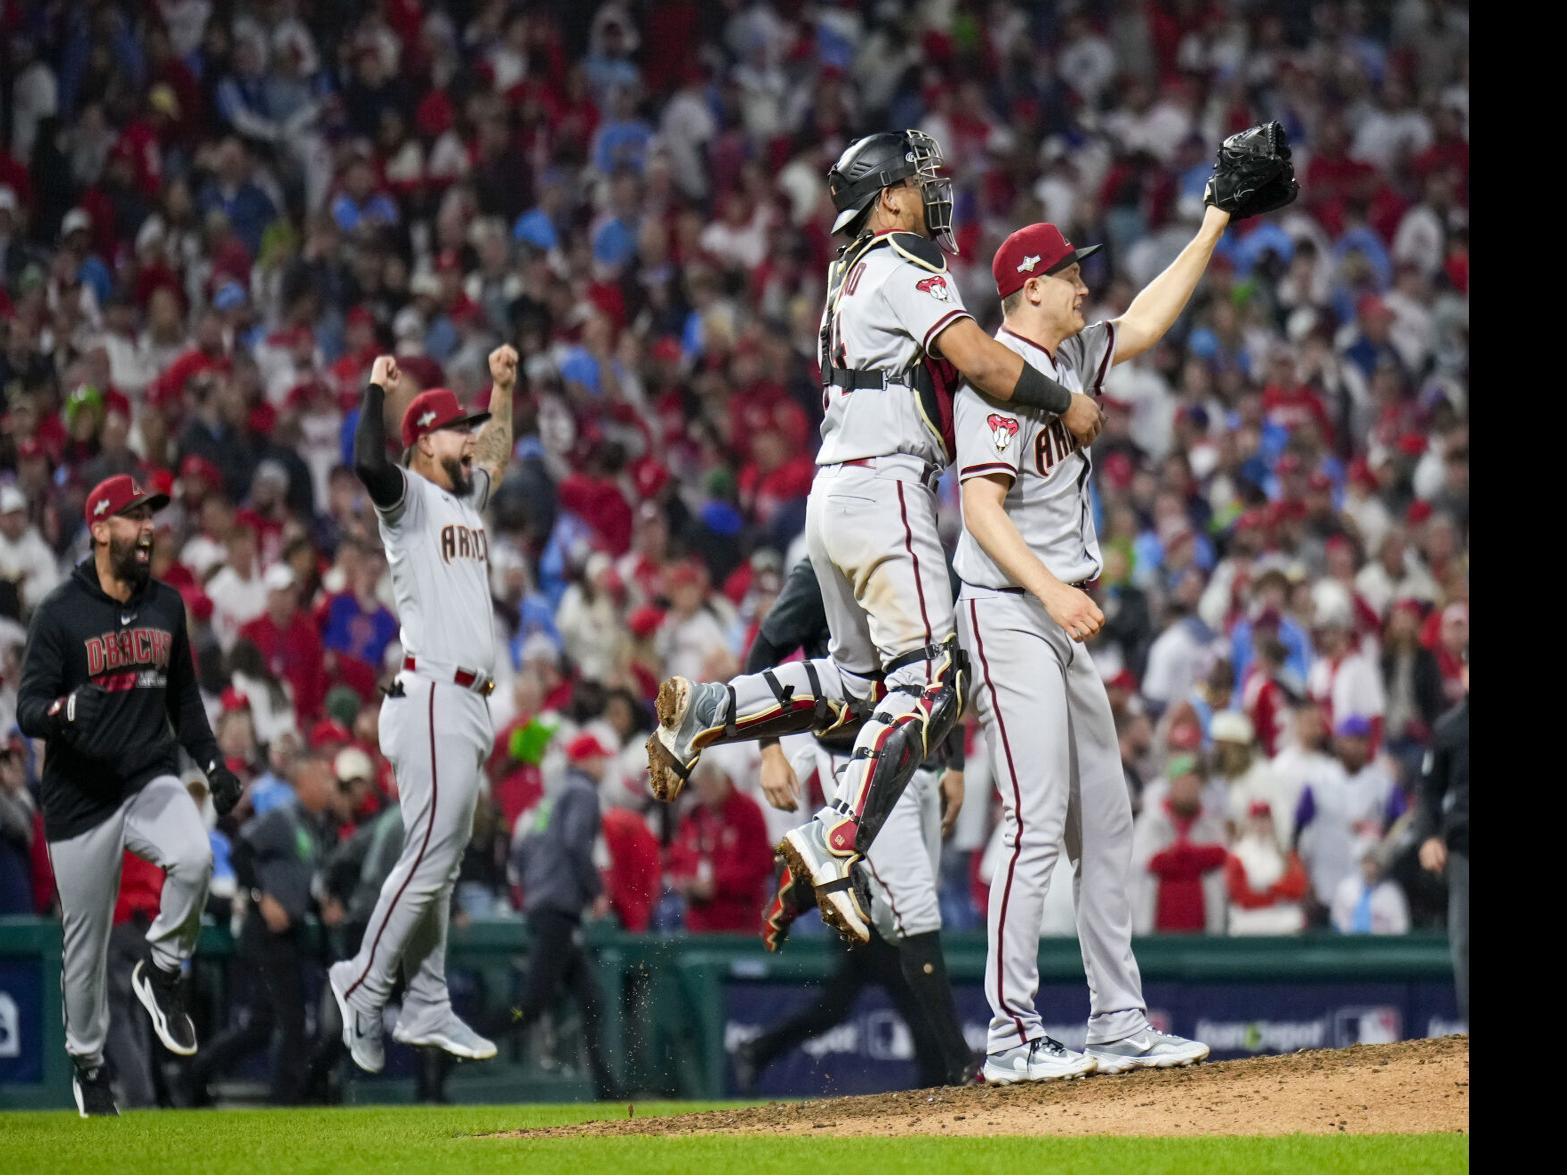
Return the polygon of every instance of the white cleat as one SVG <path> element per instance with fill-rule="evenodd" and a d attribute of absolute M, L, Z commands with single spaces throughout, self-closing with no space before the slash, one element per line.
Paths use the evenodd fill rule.
<path fill-rule="evenodd" d="M 1039 1082 L 1085 1077 L 1095 1072 L 1097 1067 L 1095 1057 L 1068 1049 L 1048 1035 L 999 1053 L 987 1054 L 982 1071 L 985 1084 L 1008 1084 L 1022 1081 Z"/>
<path fill-rule="evenodd" d="M 380 1073 L 384 1067 L 385 1057 L 382 1020 L 379 1012 L 373 1015 L 357 1011 L 349 1002 L 346 993 L 352 978 L 353 960 L 346 960 L 333 965 L 328 972 L 329 986 L 335 998 L 342 1022 L 343 1041 L 356 1065 L 368 1073 Z"/>

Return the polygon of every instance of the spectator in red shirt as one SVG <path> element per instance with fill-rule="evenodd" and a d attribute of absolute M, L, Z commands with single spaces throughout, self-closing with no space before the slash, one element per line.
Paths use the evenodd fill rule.
<path fill-rule="evenodd" d="M 721 767 L 707 762 L 699 764 L 690 781 L 699 802 L 684 815 L 669 856 L 669 883 L 686 898 L 685 927 L 695 933 L 730 932 L 758 934 L 762 909 L 772 874 L 772 853 L 763 814 L 757 802 L 737 791 Z"/>
<path fill-rule="evenodd" d="M 601 828 L 610 863 L 604 873 L 606 893 L 611 911 L 624 930 L 637 933 L 646 932 L 650 927 L 652 912 L 661 892 L 660 852 L 658 843 L 642 817 L 633 810 L 622 807 L 610 807 L 603 814 Z"/>
<path fill-rule="evenodd" d="M 1134 834 L 1134 860 L 1143 872 L 1136 931 L 1143 933 L 1224 933 L 1224 868 L 1228 858 L 1220 814 L 1206 812 L 1201 800 L 1205 779 L 1194 756 L 1176 755 L 1167 767 L 1168 789 L 1163 801 L 1147 807 L 1137 819 Z"/>
<path fill-rule="evenodd" d="M 1242 692 L 1242 704 L 1265 754 L 1270 758 L 1279 751 L 1285 726 L 1289 695 L 1281 682 L 1288 653 L 1278 638 L 1276 626 L 1271 630 L 1259 631 L 1254 641 L 1254 661 L 1248 669 Z"/>
<path fill-rule="evenodd" d="M 604 549 L 617 558 L 630 551 L 633 524 L 632 511 L 616 480 L 623 457 L 619 445 L 608 444 L 596 448 L 589 456 L 585 468 L 561 481 L 557 491 L 561 507 L 577 515 L 595 534 Z"/>
<path fill-rule="evenodd" d="M 803 502 L 809 493 L 815 472 L 815 463 L 808 453 L 796 450 L 792 456 L 785 437 L 775 432 L 765 432 L 751 438 L 752 461 L 742 469 L 739 480 L 741 502 L 751 520 L 765 527 L 769 526 L 792 505 Z"/>
<path fill-rule="evenodd" d="M 293 692 L 295 713 L 301 722 L 309 722 L 319 717 L 327 685 L 324 669 L 324 652 L 319 634 L 311 618 L 300 610 L 295 575 L 286 564 L 275 564 L 265 572 L 264 581 L 268 593 L 266 612 L 240 629 L 240 637 L 256 645 L 271 673 L 289 684 Z"/>

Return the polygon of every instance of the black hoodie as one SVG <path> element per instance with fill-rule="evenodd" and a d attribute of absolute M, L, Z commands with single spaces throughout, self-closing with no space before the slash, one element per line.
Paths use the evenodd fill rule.
<path fill-rule="evenodd" d="M 40 603 L 31 621 L 17 705 L 18 724 L 25 735 L 47 739 L 41 791 L 46 839 L 67 840 L 102 823 L 155 776 L 179 773 L 178 745 L 182 744 L 204 771 L 220 755 L 197 686 L 182 597 L 169 585 L 151 579 L 123 605 L 103 591 L 91 557 Z M 57 734 L 57 720 L 47 712 L 55 701 L 90 682 L 108 691 L 103 715 L 90 735 L 90 745 L 102 753 L 86 755 Z"/>

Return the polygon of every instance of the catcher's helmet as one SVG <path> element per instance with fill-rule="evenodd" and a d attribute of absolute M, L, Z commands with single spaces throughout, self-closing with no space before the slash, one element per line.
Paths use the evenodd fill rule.
<path fill-rule="evenodd" d="M 828 172 L 828 188 L 838 214 L 833 226 L 833 233 L 851 231 L 879 193 L 885 188 L 914 175 L 919 181 L 924 200 L 927 229 L 942 249 L 954 255 L 959 251 L 952 234 L 953 196 L 951 180 L 939 174 L 944 161 L 939 144 L 933 138 L 917 130 L 876 133 L 852 142 Z"/>

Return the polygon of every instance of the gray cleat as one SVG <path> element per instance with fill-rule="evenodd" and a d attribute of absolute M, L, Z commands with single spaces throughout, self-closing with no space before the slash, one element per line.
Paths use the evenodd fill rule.
<path fill-rule="evenodd" d="M 701 748 L 694 746 L 698 736 L 720 724 L 718 716 L 728 693 L 726 686 L 718 683 L 697 683 L 676 675 L 664 681 L 659 688 L 655 704 L 659 727 L 646 742 L 652 794 L 663 803 L 671 802 L 677 798 L 700 758 Z"/>
<path fill-rule="evenodd" d="M 425 1018 L 424 1023 L 417 1017 L 406 1028 L 401 1017 L 392 1032 L 393 1041 L 410 1046 L 439 1048 L 456 1059 L 468 1061 L 481 1061 L 493 1059 L 497 1053 L 496 1044 L 480 1035 L 447 1007 L 443 1014 Z"/>
<path fill-rule="evenodd" d="M 825 827 L 820 820 L 813 819 L 785 835 L 777 850 L 797 878 L 808 878 L 815 889 L 818 908 L 823 921 L 835 929 L 844 940 L 853 946 L 870 942 L 869 916 L 862 902 L 852 869 L 860 858 L 858 854 L 841 855 L 833 852 L 827 843 Z"/>
<path fill-rule="evenodd" d="M 1117 1042 L 1087 1046 L 1086 1053 L 1096 1061 L 1099 1072 L 1114 1075 L 1141 1068 L 1168 1068 L 1189 1066 L 1205 1060 L 1210 1055 L 1210 1047 L 1204 1043 L 1157 1031 L 1150 1026 Z"/>
<path fill-rule="evenodd" d="M 1044 1036 L 999 1053 L 988 1054 L 981 1070 L 985 1084 L 1008 1084 L 1018 1082 L 1043 1082 L 1084 1077 L 1096 1071 L 1096 1060 L 1091 1056 L 1068 1049 L 1054 1038 Z"/>

